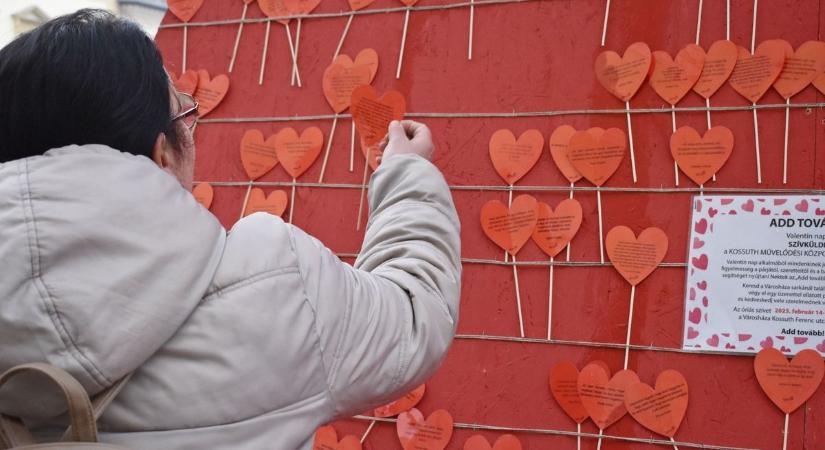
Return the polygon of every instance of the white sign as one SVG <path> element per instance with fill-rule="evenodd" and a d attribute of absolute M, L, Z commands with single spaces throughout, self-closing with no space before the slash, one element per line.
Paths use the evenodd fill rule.
<path fill-rule="evenodd" d="M 707 351 L 755 353 L 766 347 L 772 347 L 790 355 L 807 348 L 816 349 L 825 355 L 825 196 L 694 196 L 688 257 L 683 349 L 694 351 Z"/>

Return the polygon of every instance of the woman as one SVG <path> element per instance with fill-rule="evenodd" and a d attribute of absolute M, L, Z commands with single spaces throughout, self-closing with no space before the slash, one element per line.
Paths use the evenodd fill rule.
<path fill-rule="evenodd" d="M 341 262 L 321 242 L 274 216 L 258 213 L 241 220 L 228 232 L 190 196 L 195 153 L 191 130 L 197 111 L 192 99 L 173 91 L 154 43 L 133 24 L 99 11 L 86 10 L 51 21 L 0 50 L 0 316 L 0 371 L 26 362 L 47 362 L 68 370 L 94 395 L 129 373 L 134 375 L 101 417 L 102 440 L 138 448 L 309 449 L 317 426 L 385 403 L 418 385 L 437 368 L 452 339 L 458 314 L 460 271 L 459 224 L 445 179 L 429 161 L 433 147 L 427 127 L 409 122 L 391 124 L 383 160 L 370 183 L 371 214 L 362 249 L 354 268 Z M 58 395 L 32 396 L 43 391 L 38 379 L 24 379 L 0 393 L 0 412 L 22 417 L 30 423 L 46 423 L 64 409 Z"/>

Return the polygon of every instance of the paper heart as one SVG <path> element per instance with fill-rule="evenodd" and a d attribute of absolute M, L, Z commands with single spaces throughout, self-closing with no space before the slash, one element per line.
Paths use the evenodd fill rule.
<path fill-rule="evenodd" d="M 710 98 L 724 83 L 730 76 L 736 64 L 738 57 L 738 48 L 734 43 L 728 40 L 718 40 L 711 45 L 705 56 L 705 60 L 701 75 L 693 87 L 694 91 L 706 99 Z"/>
<path fill-rule="evenodd" d="M 170 77 L 176 90 L 179 92 L 186 93 L 192 96 L 197 89 L 199 78 L 198 72 L 194 70 L 187 70 L 181 74 L 181 76 L 176 78 L 173 74 L 170 73 Z"/>
<path fill-rule="evenodd" d="M 755 104 L 772 85 L 783 68 L 786 51 L 783 41 L 775 40 L 769 40 L 761 43 L 752 56 L 746 48 L 739 47 L 737 63 L 730 77 L 729 82 L 734 89 L 741 95 Z"/>
<path fill-rule="evenodd" d="M 276 145 L 277 135 L 273 135 L 265 140 L 262 132 L 256 129 L 252 129 L 245 132 L 242 138 L 240 146 L 240 155 L 243 167 L 250 180 L 255 180 L 268 172 L 278 164 L 279 160 L 277 154 Z"/>
<path fill-rule="evenodd" d="M 689 126 L 682 126 L 670 137 L 670 147 L 672 156 L 681 170 L 698 185 L 703 185 L 715 174 L 719 171 L 729 158 L 734 145 L 734 135 L 727 127 L 719 126 L 711 128 L 702 136 L 693 128 Z"/>
<path fill-rule="evenodd" d="M 383 149 L 380 145 L 376 144 L 371 145 L 367 145 L 362 136 L 359 141 L 360 141 L 360 147 L 364 156 L 370 167 L 373 171 L 377 170 L 383 156 Z"/>
<path fill-rule="evenodd" d="M 392 120 L 402 120 L 406 110 L 406 102 L 402 94 L 396 91 L 388 91 L 379 98 L 373 88 L 368 85 L 363 85 L 353 90 L 350 103 L 353 117 L 357 130 L 368 146 L 378 143 L 386 136 L 389 124 Z"/>
<path fill-rule="evenodd" d="M 243 215 L 244 217 L 257 212 L 264 212 L 281 217 L 287 206 L 287 195 L 285 191 L 277 190 L 270 193 L 269 196 L 265 196 L 264 191 L 258 188 L 253 188 L 250 192 L 246 207 Z"/>
<path fill-rule="evenodd" d="M 209 209 L 213 201 L 214 195 L 214 191 L 212 187 L 209 183 L 200 183 L 195 186 L 192 192 L 195 198 L 204 208 Z"/>
<path fill-rule="evenodd" d="M 289 12 L 294 15 L 308 14 L 314 10 L 317 7 L 321 0 L 283 0 L 284 5 Z"/>
<path fill-rule="evenodd" d="M 278 160 L 282 166 L 293 179 L 300 177 L 315 161 L 321 152 L 323 147 L 324 137 L 323 132 L 317 127 L 311 127 L 304 130 L 299 137 L 295 129 L 288 127 L 278 132 L 275 136 L 275 150 Z"/>
<path fill-rule="evenodd" d="M 331 426 L 327 425 L 319 428 L 316 432 L 313 444 L 312 450 L 361 450 L 362 446 L 359 439 L 355 436 L 351 435 L 346 436 L 340 441 L 338 441 L 336 430 Z"/>
<path fill-rule="evenodd" d="M 639 379 L 635 372 L 628 370 L 623 370 L 616 373 L 612 378 L 608 379 L 608 374 L 599 364 L 589 364 L 580 372 L 577 386 L 580 398 L 585 409 L 593 421 L 602 431 L 622 418 L 627 412 L 624 402 L 625 391 L 628 386 L 638 383 Z"/>
<path fill-rule="evenodd" d="M 570 138 L 569 149 L 569 159 L 574 168 L 585 178 L 598 187 L 603 185 L 617 170 L 625 154 L 626 146 L 626 140 L 624 132 L 616 128 L 606 129 L 600 136 L 594 136 L 595 132 L 585 131 L 578 131 Z"/>
<path fill-rule="evenodd" d="M 347 55 L 342 53 L 333 60 L 333 64 L 340 64 L 345 67 L 366 66 L 370 69 L 370 77 L 369 82 L 364 84 L 370 84 L 377 73 L 379 62 L 377 52 L 371 48 L 365 48 L 358 53 L 354 61 Z"/>
<path fill-rule="evenodd" d="M 538 202 L 536 208 L 537 220 L 532 236 L 533 241 L 549 256 L 553 259 L 571 241 L 579 229 L 582 221 L 582 209 L 580 203 L 574 199 L 564 199 L 557 207 L 555 211 L 546 203 Z"/>
<path fill-rule="evenodd" d="M 695 85 L 701 74 L 705 61 L 705 53 L 697 44 L 689 44 L 678 52 L 674 61 L 667 52 L 661 51 L 653 52 L 654 63 L 649 83 L 656 93 L 666 102 L 671 105 L 677 104 L 691 89 Z"/>
<path fill-rule="evenodd" d="M 688 404 L 688 385 L 682 374 L 674 370 L 665 370 L 658 375 L 655 385 L 655 389 L 641 382 L 628 386 L 624 395 L 625 405 L 628 411 L 636 421 L 649 430 L 671 438 L 675 435 L 685 415 Z"/>
<path fill-rule="evenodd" d="M 789 362 L 781 352 L 772 348 L 763 348 L 754 359 L 754 368 L 758 382 L 766 394 L 777 407 L 788 415 L 799 407 L 812 396 L 819 386 L 825 373 L 825 363 L 822 356 L 816 351 L 811 349 L 802 350 Z"/>
<path fill-rule="evenodd" d="M 400 0 L 401 2 L 407 6 L 411 6 L 415 5 L 418 1 L 419 0 Z"/>
<path fill-rule="evenodd" d="M 605 244 L 608 256 L 616 270 L 632 285 L 637 285 L 647 277 L 663 260 L 668 248 L 668 237 L 660 228 L 651 227 L 642 231 L 637 238 L 631 229 L 625 226 L 616 226 L 607 233 Z"/>
<path fill-rule="evenodd" d="M 509 129 L 499 129 L 491 137 L 489 143 L 489 154 L 494 168 L 507 184 L 513 185 L 527 173 L 540 158 L 544 144 L 544 138 L 538 130 L 532 129 L 523 132 L 517 140 Z"/>
<path fill-rule="evenodd" d="M 548 141 L 552 158 L 564 177 L 571 183 L 577 182 L 582 176 L 569 161 L 569 144 L 571 136 L 576 133 L 576 129 L 569 125 L 562 125 L 554 130 Z"/>
<path fill-rule="evenodd" d="M 262 12 L 268 17 L 282 17 L 291 15 L 291 12 L 287 6 L 285 0 L 258 0 L 258 4 Z M 289 24 L 289 19 L 279 19 L 278 22 L 285 25 Z"/>
<path fill-rule="evenodd" d="M 189 22 L 203 4 L 204 0 L 167 0 L 168 8 L 175 16 L 183 22 Z"/>
<path fill-rule="evenodd" d="M 210 113 L 213 109 L 219 105 L 226 95 L 229 89 L 230 81 L 228 77 L 222 74 L 210 79 L 209 73 L 205 70 L 198 70 L 198 77 L 199 79 L 197 89 L 193 95 L 199 106 L 198 115 L 203 117 Z"/>
<path fill-rule="evenodd" d="M 348 0 L 348 2 L 352 10 L 355 11 L 362 9 L 368 6 L 374 2 L 376 0 Z"/>
<path fill-rule="evenodd" d="M 519 195 L 512 201 L 512 206 L 508 208 L 505 204 L 497 200 L 491 200 L 484 204 L 481 211 L 481 224 L 486 235 L 499 246 L 512 255 L 516 255 L 519 251 L 530 238 L 536 225 L 537 219 L 537 203 L 535 198 L 529 195 Z"/>
<path fill-rule="evenodd" d="M 417 409 L 413 408 L 399 415 L 396 425 L 397 429 L 397 434 L 404 450 L 443 450 L 449 442 L 453 431 L 453 419 L 447 411 L 442 409 L 434 412 L 425 420 L 422 413 Z"/>
<path fill-rule="evenodd" d="M 776 90 L 783 98 L 788 99 L 806 88 L 820 73 L 825 72 L 825 43 L 818 41 L 807 41 L 798 47 L 797 50 L 786 57 L 783 68 L 773 86 Z"/>
<path fill-rule="evenodd" d="M 825 94 L 825 72 L 816 75 L 812 82 L 816 89 L 820 91 L 821 93 Z"/>
<path fill-rule="evenodd" d="M 355 66 L 347 67 L 339 63 L 333 63 L 325 70 L 322 80 L 322 86 L 325 97 L 327 101 L 335 113 L 341 113 L 350 107 L 353 91 L 360 86 L 370 84 L 370 69 L 366 66 Z"/>
<path fill-rule="evenodd" d="M 492 446 L 489 443 L 486 438 L 480 435 L 471 436 L 464 444 L 463 450 L 522 450 L 521 444 L 518 438 L 511 434 L 504 434 L 499 437 Z"/>
<path fill-rule="evenodd" d="M 549 387 L 554 398 L 565 413 L 573 420 L 577 423 L 582 423 L 589 417 L 587 412 L 582 404 L 578 391 L 578 384 L 579 372 L 575 366 L 569 362 L 562 362 L 557 364 L 551 369 L 549 377 Z"/>
<path fill-rule="evenodd" d="M 395 416 L 401 413 L 409 410 L 414 407 L 420 402 L 424 395 L 426 390 L 425 384 L 422 384 L 402 397 L 392 402 L 380 407 L 374 409 L 373 414 L 376 417 L 382 417 L 382 418 Z"/>
<path fill-rule="evenodd" d="M 648 75 L 652 60 L 650 49 L 645 43 L 637 42 L 629 46 L 625 51 L 624 56 L 619 56 L 615 51 L 605 51 L 599 54 L 595 62 L 595 73 L 598 80 L 605 89 L 623 101 L 627 102 L 633 97 Z"/>

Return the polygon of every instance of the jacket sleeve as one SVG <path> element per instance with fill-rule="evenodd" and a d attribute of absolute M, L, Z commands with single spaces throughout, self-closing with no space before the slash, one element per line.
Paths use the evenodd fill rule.
<path fill-rule="evenodd" d="M 420 384 L 438 367 L 454 336 L 458 315 L 461 276 L 459 222 L 448 186 L 438 169 L 428 161 L 415 155 L 397 155 L 385 160 L 373 176 L 369 188 L 370 216 L 362 248 L 354 267 L 342 262 L 318 241 L 296 228 L 291 229 L 307 297 L 314 310 L 324 367 L 336 417 L 357 413 L 395 399 Z"/>

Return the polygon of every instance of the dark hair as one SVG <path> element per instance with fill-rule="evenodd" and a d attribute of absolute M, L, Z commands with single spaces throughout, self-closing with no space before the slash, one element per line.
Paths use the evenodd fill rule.
<path fill-rule="evenodd" d="M 36 29 L 17 38 L 0 51 L 0 163 L 41 154 L 51 149 L 73 144 L 103 144 L 128 153 L 150 156 L 158 133 L 166 133 L 173 145 L 178 145 L 171 122 L 169 84 L 160 53 L 152 40 L 134 23 L 117 17 L 105 11 L 85 9 L 52 20 Z"/>

